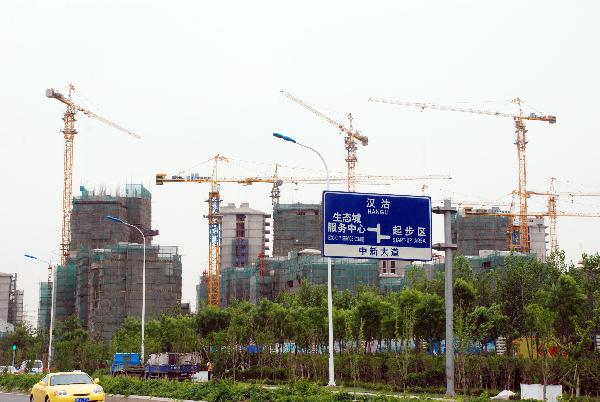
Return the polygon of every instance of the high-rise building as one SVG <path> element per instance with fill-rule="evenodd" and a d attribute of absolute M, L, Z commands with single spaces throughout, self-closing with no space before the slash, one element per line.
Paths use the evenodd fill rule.
<path fill-rule="evenodd" d="M 457 245 L 457 253 L 466 256 L 478 256 L 482 250 L 509 251 L 509 220 L 508 216 L 495 215 L 484 215 L 470 214 L 467 212 L 495 213 L 508 212 L 495 208 L 478 209 L 467 208 L 461 209 L 452 217 L 452 242 Z M 543 216 L 542 217 L 529 218 L 529 224 L 530 252 L 535 255 L 541 260 L 545 259 L 547 249 L 546 236 L 546 227 Z"/>
<path fill-rule="evenodd" d="M 232 202 L 226 206 L 221 206 L 220 213 L 222 217 L 221 224 L 221 253 L 220 258 L 221 270 L 236 267 L 243 267 L 255 263 L 261 253 L 264 253 L 269 250 L 268 241 L 270 215 L 260 211 L 250 208 L 249 203 L 241 203 L 238 208 Z"/>
<path fill-rule="evenodd" d="M 13 325 L 17 325 L 23 322 L 23 290 L 19 290 L 16 288 L 17 274 L 0 273 L 0 320 L 9 323 Z"/>
<path fill-rule="evenodd" d="M 322 246 L 322 229 L 321 204 L 298 204 L 278 204 L 274 206 L 273 219 L 273 228 L 274 232 L 273 241 L 273 256 L 278 257 L 287 257 L 290 252 L 308 249 L 321 250 Z"/>
<path fill-rule="evenodd" d="M 125 195 L 111 195 L 102 190 L 98 191 L 89 191 L 81 186 L 81 196 L 74 197 L 71 224 L 71 255 L 75 256 L 78 250 L 82 248 L 93 249 L 102 248 L 115 245 L 122 242 L 142 244 L 142 238 L 139 232 L 123 225 L 117 225 L 113 222 L 106 219 L 106 216 L 118 217 L 139 228 L 145 233 L 152 235 L 151 230 L 151 193 L 141 185 L 130 184 L 125 187 Z M 148 244 L 151 240 L 151 236 L 145 239 Z"/>
<path fill-rule="evenodd" d="M 39 297 L 38 318 L 37 327 L 38 331 L 48 333 L 50 325 L 50 318 L 52 299 L 52 290 L 53 282 L 40 282 Z"/>
<path fill-rule="evenodd" d="M 141 316 L 142 294 L 143 241 L 141 235 L 136 229 L 105 219 L 108 215 L 117 217 L 139 228 L 146 236 L 146 318 L 150 319 L 181 305 L 181 258 L 176 247 L 163 247 L 152 244 L 152 237 L 159 233 L 151 229 L 151 193 L 141 185 L 126 185 L 124 195 L 109 195 L 104 191 L 92 192 L 81 187 L 82 195 L 73 199 L 71 258 L 66 266 L 58 266 L 56 270 L 55 321 L 60 321 L 75 313 L 86 328 L 108 340 L 127 316 Z M 52 284 L 42 283 L 40 287 L 40 314 L 37 325 L 41 328 L 48 328 L 51 303 Z"/>
<path fill-rule="evenodd" d="M 544 261 L 546 256 L 547 250 L 547 242 L 546 238 L 547 234 L 547 226 L 543 217 L 531 217 L 528 219 L 530 246 L 530 252 L 536 255 L 540 260 Z"/>

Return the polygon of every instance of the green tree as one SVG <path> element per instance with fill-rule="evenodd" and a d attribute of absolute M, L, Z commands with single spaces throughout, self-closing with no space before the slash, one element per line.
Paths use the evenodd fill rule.
<path fill-rule="evenodd" d="M 546 401 L 546 387 L 548 382 L 549 366 L 548 368 L 549 344 L 552 340 L 554 336 L 554 325 L 556 318 L 556 314 L 550 310 L 538 304 L 533 303 L 526 306 L 526 325 L 528 329 L 536 335 L 541 342 L 542 355 L 543 359 L 543 365 L 542 369 L 543 377 L 543 400 Z"/>
<path fill-rule="evenodd" d="M 431 347 L 433 341 L 439 341 L 444 338 L 445 330 L 445 313 L 444 300 L 440 296 L 433 294 L 423 294 L 423 296 L 415 306 L 415 334 L 417 339 L 425 339 Z"/>
<path fill-rule="evenodd" d="M 572 276 L 568 274 L 562 274 L 550 290 L 548 299 L 548 306 L 552 311 L 556 313 L 555 330 L 556 334 L 564 344 L 569 343 L 570 339 L 575 333 L 575 327 L 580 326 L 583 322 L 583 310 L 586 304 L 586 298 L 580 287 Z"/>

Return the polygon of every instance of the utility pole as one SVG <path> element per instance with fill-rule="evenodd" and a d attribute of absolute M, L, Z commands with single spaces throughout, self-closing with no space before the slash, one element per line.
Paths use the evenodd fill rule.
<path fill-rule="evenodd" d="M 445 199 L 443 207 L 435 207 L 431 209 L 433 213 L 444 215 L 444 243 L 438 243 L 433 245 L 434 250 L 441 250 L 445 252 L 445 344 L 446 366 L 446 379 L 447 385 L 446 396 L 452 397 L 455 396 L 454 359 L 454 342 L 453 319 L 453 251 L 457 249 L 457 244 L 452 244 L 451 227 L 451 215 L 458 211 L 451 206 L 451 200 Z"/>

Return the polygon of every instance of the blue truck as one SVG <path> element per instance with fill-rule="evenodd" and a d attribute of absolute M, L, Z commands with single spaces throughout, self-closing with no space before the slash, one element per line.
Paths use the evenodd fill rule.
<path fill-rule="evenodd" d="M 143 377 L 145 370 L 144 366 L 141 361 L 139 353 L 115 353 L 113 356 L 113 360 L 111 366 L 111 376 L 126 375 L 135 376 L 139 377 Z"/>
<path fill-rule="evenodd" d="M 146 364 L 142 364 L 139 354 L 135 353 L 115 353 L 111 367 L 111 373 L 113 376 L 124 375 L 134 376 L 144 378 L 166 378 L 183 380 L 189 379 L 196 373 L 201 371 L 201 361 L 199 353 L 169 353 L 151 354 L 147 360 Z"/>

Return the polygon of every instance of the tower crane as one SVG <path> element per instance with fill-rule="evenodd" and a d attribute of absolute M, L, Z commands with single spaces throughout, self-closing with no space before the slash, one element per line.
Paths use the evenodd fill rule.
<path fill-rule="evenodd" d="M 163 173 L 156 174 L 156 185 L 162 185 L 165 183 L 211 183 L 208 199 L 208 215 L 204 216 L 208 219 L 209 233 L 209 255 L 207 280 L 208 292 L 208 304 L 218 306 L 220 303 L 220 269 L 221 247 L 221 224 L 222 216 L 220 213 L 220 183 L 236 183 L 246 185 L 250 185 L 256 182 L 265 182 L 270 183 L 274 180 L 271 178 L 219 178 L 218 173 L 218 167 L 220 162 L 229 162 L 229 158 L 218 154 L 211 158 L 213 162 L 213 167 L 211 176 L 201 176 L 195 172 L 187 176 L 175 175 L 169 176 Z"/>
<path fill-rule="evenodd" d="M 217 154 L 212 158 L 213 168 L 211 176 L 201 176 L 195 172 L 184 177 L 180 174 L 168 176 L 165 172 L 156 174 L 156 185 L 163 185 L 167 183 L 210 183 L 211 187 L 208 198 L 209 210 L 207 215 L 209 228 L 209 262 L 207 279 L 208 289 L 208 304 L 215 305 L 220 305 L 220 266 L 221 244 L 220 183 L 235 183 L 245 185 L 251 185 L 255 183 L 269 183 L 273 185 L 271 195 L 274 205 L 279 204 L 280 186 L 284 183 L 309 183 L 316 184 L 325 183 L 326 179 L 321 177 L 277 177 L 277 164 L 274 176 L 268 177 L 254 177 L 236 178 L 228 177 L 218 178 L 218 162 L 229 162 L 228 158 Z M 431 175 L 429 176 L 360 176 L 357 180 L 373 183 L 380 183 L 384 181 L 405 180 L 440 179 L 450 179 L 450 176 L 440 175 Z M 330 183 L 342 183 L 346 181 L 346 177 L 330 177 Z"/>
<path fill-rule="evenodd" d="M 399 105 L 419 108 L 420 110 L 429 109 L 461 112 L 504 117 L 513 119 L 515 125 L 518 166 L 519 226 L 519 249 L 523 252 L 529 252 L 530 247 L 529 236 L 528 222 L 527 218 L 528 214 L 527 202 L 526 147 L 527 142 L 526 137 L 527 130 L 524 123 L 526 121 L 543 121 L 552 124 L 556 123 L 556 116 L 550 115 L 540 115 L 533 113 L 526 115 L 523 111 L 522 105 L 525 103 L 519 98 L 512 99 L 512 103 L 518 105 L 518 113 L 514 114 L 486 110 L 448 106 L 429 103 L 413 102 L 409 102 L 379 98 L 369 98 L 369 101 Z"/>
<path fill-rule="evenodd" d="M 570 192 L 557 192 L 554 185 L 556 178 L 552 177 L 550 180 L 550 186 L 548 192 L 529 191 L 527 192 L 528 196 L 535 195 L 544 196 L 548 196 L 547 209 L 548 207 L 547 215 L 549 219 L 551 246 L 551 252 L 553 253 L 558 250 L 556 226 L 556 222 L 558 214 L 556 209 L 557 199 L 561 195 L 573 197 L 585 196 L 599 197 L 600 193 Z"/>
<path fill-rule="evenodd" d="M 92 117 L 114 128 L 139 139 L 139 135 L 126 129 L 119 125 L 91 111 L 76 104 L 72 100 L 72 93 L 76 91 L 73 84 L 69 84 L 68 89 L 68 96 L 64 96 L 59 92 L 53 89 L 46 89 L 46 97 L 53 98 L 65 104 L 67 108 L 63 116 L 64 126 L 63 131 L 65 143 L 64 148 L 64 164 L 63 187 L 62 220 L 61 245 L 61 263 L 64 267 L 68 261 L 70 251 L 71 233 L 72 193 L 73 157 L 73 143 L 74 137 L 77 132 L 75 129 L 75 114 L 79 111 L 90 117 Z"/>
<path fill-rule="evenodd" d="M 320 111 L 284 90 L 280 90 L 282 94 L 319 117 L 327 121 L 338 128 L 342 134 L 347 134 L 344 140 L 347 153 L 346 161 L 347 163 L 347 173 L 348 191 L 354 192 L 356 187 L 356 181 L 355 170 L 357 161 L 356 150 L 357 152 L 356 140 L 360 141 L 363 146 L 368 146 L 368 137 L 364 136 L 357 130 L 353 128 L 353 118 L 351 113 L 348 114 L 348 127 L 340 123 L 320 112 Z"/>

